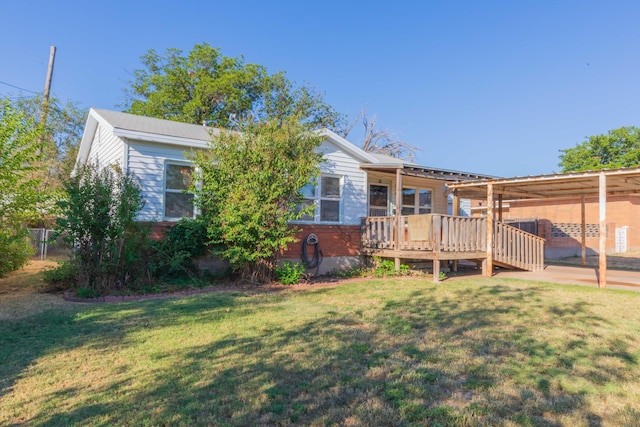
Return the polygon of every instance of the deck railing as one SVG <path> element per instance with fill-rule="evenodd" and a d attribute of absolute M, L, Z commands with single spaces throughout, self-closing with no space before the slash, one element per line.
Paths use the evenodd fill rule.
<path fill-rule="evenodd" d="M 493 256 L 495 261 L 511 266 L 525 270 L 532 271 L 540 271 L 544 269 L 544 239 L 503 223 L 496 221 L 494 224 L 494 243 Z"/>
<path fill-rule="evenodd" d="M 376 249 L 420 250 L 442 252 L 470 252 L 486 250 L 486 218 L 457 217 L 435 214 L 422 215 L 400 216 L 400 237 L 396 240 L 396 217 L 367 217 L 363 224 L 362 243 L 365 248 Z"/>
<path fill-rule="evenodd" d="M 379 217 L 368 217 L 363 221 L 362 244 L 365 249 L 385 249 L 405 251 L 460 252 L 486 252 L 487 248 L 486 234 L 487 226 L 486 217 L 458 217 L 436 214 L 400 216 L 400 234 L 397 239 L 396 218 L 391 216 Z M 493 242 L 493 259 L 499 263 L 530 271 L 538 271 L 544 269 L 544 239 L 495 220 Z"/>

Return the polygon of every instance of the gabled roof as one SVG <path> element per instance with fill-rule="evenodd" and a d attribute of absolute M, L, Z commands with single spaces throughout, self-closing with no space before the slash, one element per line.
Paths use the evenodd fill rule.
<path fill-rule="evenodd" d="M 102 109 L 92 109 L 96 116 L 100 117 L 114 129 L 114 133 L 119 136 L 129 134 L 140 136 L 140 134 L 153 135 L 158 135 L 205 142 L 210 142 L 210 131 L 218 132 L 216 128 L 209 128 L 202 125 L 189 124 L 175 121 L 155 118 L 120 112 Z"/>
<path fill-rule="evenodd" d="M 206 148 L 211 140 L 211 136 L 219 134 L 220 129 L 162 119 L 154 118 L 109 110 L 92 108 L 89 113 L 78 153 L 77 164 L 86 163 L 99 124 L 109 130 L 116 136 L 125 139 L 166 144 L 187 148 Z M 363 169 L 389 172 L 401 168 L 403 174 L 450 181 L 462 181 L 491 178 L 495 177 L 423 166 L 382 154 L 366 152 L 331 130 L 323 129 L 319 133 L 331 143 L 351 156 L 358 161 Z"/>

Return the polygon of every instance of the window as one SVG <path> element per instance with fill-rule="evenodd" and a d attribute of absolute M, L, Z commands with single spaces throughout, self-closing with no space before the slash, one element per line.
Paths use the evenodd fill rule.
<path fill-rule="evenodd" d="M 410 188 L 402 188 L 402 207 L 401 211 L 402 215 L 427 214 L 432 212 L 432 194 L 431 190 Z"/>
<path fill-rule="evenodd" d="M 341 197 L 340 178 L 329 176 L 321 176 L 321 183 L 320 214 L 320 221 L 337 222 L 340 220 L 340 201 Z"/>
<path fill-rule="evenodd" d="M 316 185 L 312 184 L 305 185 L 301 190 L 304 199 L 298 209 L 300 210 L 307 206 L 313 205 L 318 207 L 310 214 L 303 216 L 299 221 L 340 222 L 341 214 L 342 193 L 341 182 L 341 178 L 337 176 L 322 175 Z"/>
<path fill-rule="evenodd" d="M 381 184 L 371 184 L 369 187 L 369 216 L 388 216 L 388 186 Z"/>
<path fill-rule="evenodd" d="M 298 207 L 298 211 L 302 210 L 308 206 L 315 206 L 316 186 L 312 184 L 307 184 L 301 189 L 301 193 L 303 197 L 303 201 Z M 302 221 L 314 221 L 315 213 L 315 209 L 312 211 L 302 216 L 299 220 Z"/>
<path fill-rule="evenodd" d="M 194 218 L 193 193 L 185 193 L 190 188 L 193 178 L 193 167 L 188 165 L 167 163 L 165 165 L 165 202 L 164 215 L 165 219 L 177 219 L 185 217 Z"/>

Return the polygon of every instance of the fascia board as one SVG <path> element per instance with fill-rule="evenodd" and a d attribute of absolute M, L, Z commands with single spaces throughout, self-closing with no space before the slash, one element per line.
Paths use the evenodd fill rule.
<path fill-rule="evenodd" d="M 340 136 L 333 132 L 328 129 L 324 128 L 319 133 L 323 136 L 327 137 L 327 140 L 334 144 L 355 158 L 363 162 L 370 163 L 378 163 L 378 159 L 377 159 L 366 152 Z"/>
<path fill-rule="evenodd" d="M 169 136 L 136 131 L 126 130 L 116 128 L 113 132 L 117 137 L 133 140 L 160 143 L 193 148 L 207 148 L 209 143 L 201 140 Z"/>

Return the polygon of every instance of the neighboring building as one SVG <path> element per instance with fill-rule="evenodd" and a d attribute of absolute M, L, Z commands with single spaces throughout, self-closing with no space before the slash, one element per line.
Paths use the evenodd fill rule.
<path fill-rule="evenodd" d="M 367 153 L 331 131 L 323 130 L 325 139 L 320 148 L 326 161 L 320 165 L 321 175 L 317 182 L 302 189 L 307 203 L 317 205 L 314 215 L 297 222 L 301 231 L 297 234 L 301 240 L 311 233 L 316 233 L 324 255 L 324 260 L 319 270 L 320 274 L 336 269 L 348 269 L 360 263 L 360 227 L 364 217 L 393 215 L 396 208 L 396 185 L 398 174 L 402 175 L 401 206 L 402 215 L 429 213 L 448 214 L 447 182 L 486 178 L 481 175 L 424 167 L 382 155 Z M 90 109 L 76 165 L 91 163 L 103 166 L 117 164 L 124 170 L 132 173 L 141 181 L 145 204 L 137 220 L 154 222 L 160 226 L 166 226 L 184 217 L 195 217 L 197 211 L 190 202 L 193 195 L 185 193 L 194 168 L 186 155 L 188 151 L 206 149 L 211 138 L 218 130 L 200 126 L 100 109 Z M 283 258 L 300 261 L 301 244 L 295 244 L 282 254 Z"/>

